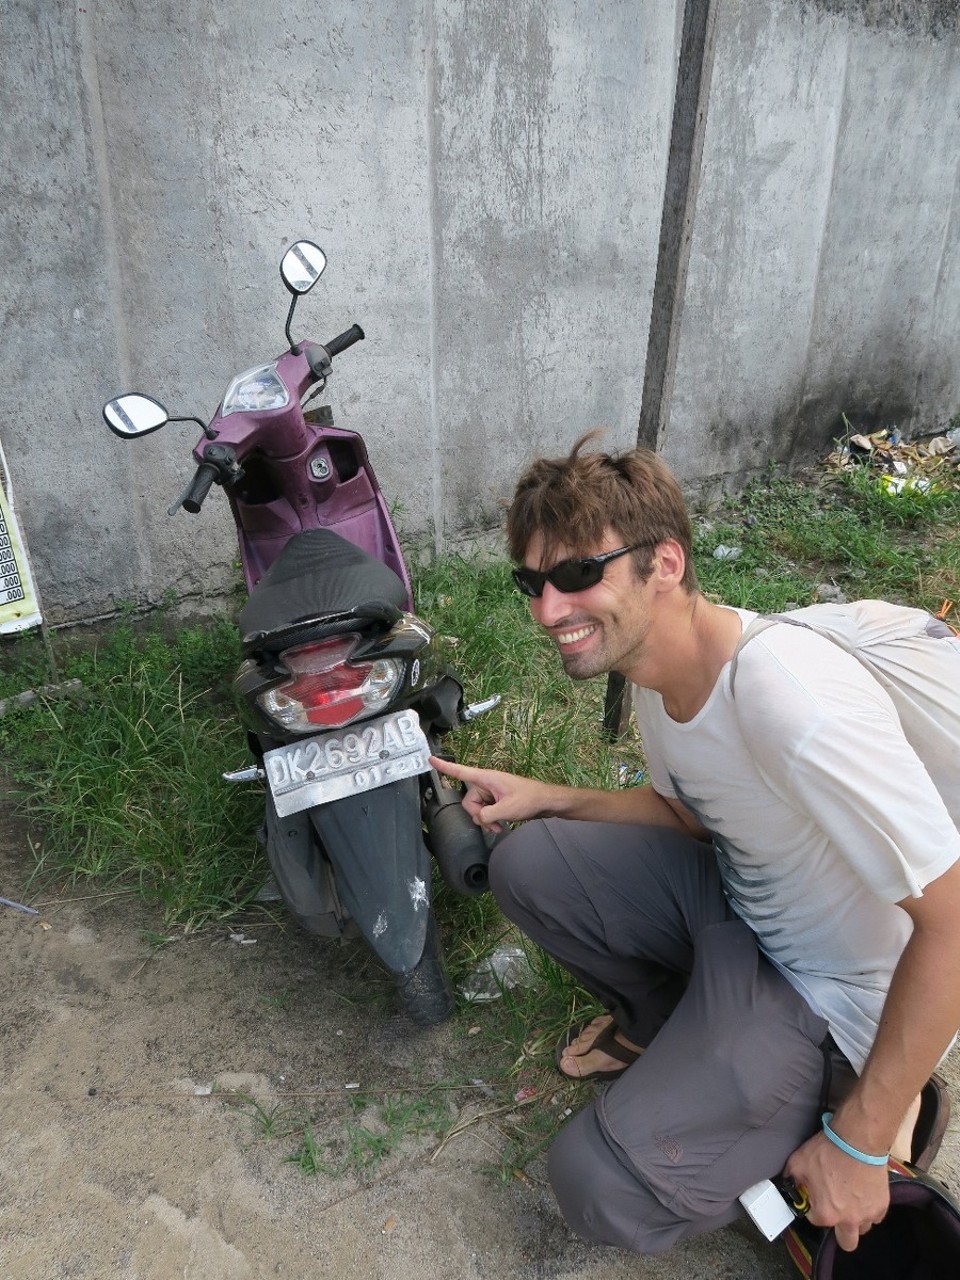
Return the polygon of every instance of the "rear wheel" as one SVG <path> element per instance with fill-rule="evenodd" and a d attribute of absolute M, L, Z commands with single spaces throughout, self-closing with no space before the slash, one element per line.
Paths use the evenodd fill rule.
<path fill-rule="evenodd" d="M 431 907 L 428 920 L 423 952 L 419 961 L 413 970 L 406 973 L 393 975 L 406 1013 L 416 1025 L 425 1027 L 439 1024 L 451 1016 L 454 1008 L 453 992 L 443 962 L 442 947 L 434 913 Z"/>

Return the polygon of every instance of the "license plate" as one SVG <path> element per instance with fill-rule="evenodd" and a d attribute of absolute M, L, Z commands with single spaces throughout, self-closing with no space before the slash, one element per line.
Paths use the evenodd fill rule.
<path fill-rule="evenodd" d="M 270 750 L 263 757 L 265 772 L 278 815 L 282 817 L 319 805 L 381 787 L 402 778 L 429 771 L 429 747 L 416 713 L 408 709 L 365 722 L 352 728 L 322 735 Z"/>

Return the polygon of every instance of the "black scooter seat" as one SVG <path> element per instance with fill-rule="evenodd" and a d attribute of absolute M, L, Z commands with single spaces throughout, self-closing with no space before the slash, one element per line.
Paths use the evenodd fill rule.
<path fill-rule="evenodd" d="M 407 603 L 406 587 L 396 573 L 375 557 L 327 528 L 305 530 L 292 538 L 251 593 L 238 618 L 245 647 L 263 642 L 266 637 L 306 623 L 356 619 L 358 627 L 375 623 L 394 625 Z"/>

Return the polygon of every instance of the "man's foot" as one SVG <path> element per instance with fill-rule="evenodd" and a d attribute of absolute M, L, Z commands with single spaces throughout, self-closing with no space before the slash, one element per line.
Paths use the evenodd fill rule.
<path fill-rule="evenodd" d="M 557 1046 L 557 1064 L 561 1074 L 571 1079 L 582 1081 L 617 1079 L 643 1052 L 643 1048 L 632 1043 L 618 1030 L 611 1015 L 601 1015 L 578 1027 L 569 1029 Z"/>

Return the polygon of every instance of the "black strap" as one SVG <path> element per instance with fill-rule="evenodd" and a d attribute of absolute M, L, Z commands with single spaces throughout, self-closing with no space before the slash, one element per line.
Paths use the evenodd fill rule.
<path fill-rule="evenodd" d="M 823 1057 L 823 1072 L 821 1088 L 820 1113 L 831 1110 L 829 1101 L 833 1075 L 832 1058 L 832 1051 L 835 1046 L 832 1036 L 829 1032 L 819 1047 Z"/>

